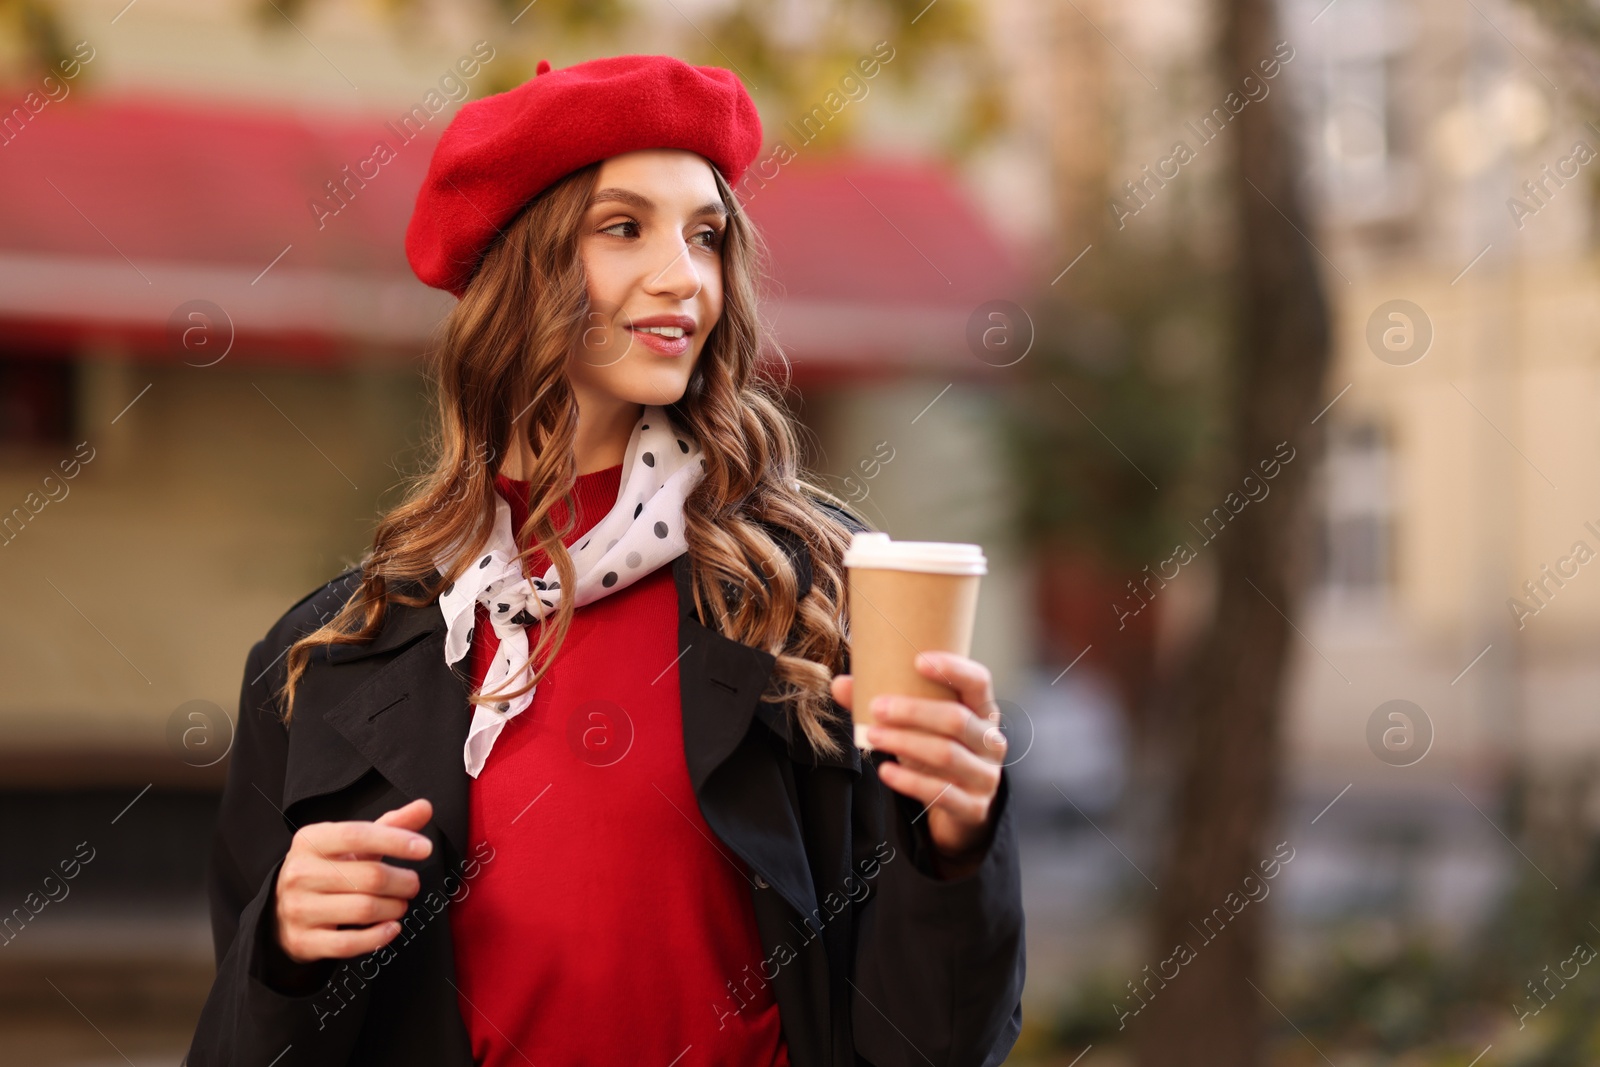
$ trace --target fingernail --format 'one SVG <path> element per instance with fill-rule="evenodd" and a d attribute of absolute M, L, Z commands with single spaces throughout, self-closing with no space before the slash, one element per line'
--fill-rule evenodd
<path fill-rule="evenodd" d="M 915 666 L 920 667 L 927 667 L 933 665 L 934 657 L 929 653 L 923 652 L 916 655 L 915 660 Z"/>
<path fill-rule="evenodd" d="M 427 854 L 431 847 L 431 842 L 425 838 L 417 838 L 412 841 L 410 847 L 411 853 L 416 856 L 423 856 Z"/>
<path fill-rule="evenodd" d="M 883 713 L 888 711 L 890 707 L 890 697 L 887 695 L 879 695 L 872 700 L 871 705 L 871 710 L 876 713 Z"/>

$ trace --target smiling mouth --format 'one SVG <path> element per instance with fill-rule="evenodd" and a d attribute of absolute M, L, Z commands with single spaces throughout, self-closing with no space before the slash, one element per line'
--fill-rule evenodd
<path fill-rule="evenodd" d="M 667 357 L 681 356 L 690 350 L 691 342 L 684 327 L 672 326 L 631 326 L 627 328 L 646 350 Z"/>

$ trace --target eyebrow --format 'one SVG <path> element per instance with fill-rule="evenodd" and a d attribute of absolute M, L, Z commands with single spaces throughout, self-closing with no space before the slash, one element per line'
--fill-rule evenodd
<path fill-rule="evenodd" d="M 655 210 L 656 206 L 653 201 L 633 191 L 621 188 L 605 188 L 596 192 L 589 201 L 589 206 L 593 207 L 606 202 L 614 202 L 624 204 L 646 213 Z M 727 207 L 719 200 L 707 202 L 690 212 L 690 218 L 696 218 L 708 215 L 727 216 Z"/>

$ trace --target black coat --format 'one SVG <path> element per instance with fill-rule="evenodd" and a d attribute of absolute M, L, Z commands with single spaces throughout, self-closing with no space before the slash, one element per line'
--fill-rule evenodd
<path fill-rule="evenodd" d="M 392 603 L 379 633 L 368 643 L 316 651 L 299 683 L 291 729 L 279 720 L 268 696 L 284 677 L 288 644 L 327 620 L 356 589 L 354 568 L 298 602 L 247 656 L 237 729 L 207 876 L 217 971 L 186 1059 L 189 1067 L 288 1067 L 369 1064 L 390 1067 L 472 1067 L 469 1037 L 458 1007 L 448 901 L 483 854 L 467 842 L 469 778 L 462 763 L 471 682 L 443 656 L 444 622 L 436 602 L 418 609 Z M 946 882 L 934 877 L 922 804 L 879 783 L 877 752 L 864 759 L 845 731 L 846 755 L 817 762 L 802 736 L 792 736 L 782 705 L 761 699 L 776 659 L 703 626 L 694 610 L 687 553 L 672 563 L 678 594 L 682 728 L 687 769 L 705 822 L 755 875 L 751 892 L 764 953 L 793 1067 L 985 1067 L 1003 1062 L 1020 1032 L 1025 947 L 1018 850 L 1005 771 L 993 808 L 996 830 L 978 871 Z M 419 870 L 420 886 L 399 934 L 384 948 L 364 956 L 296 966 L 278 949 L 274 932 L 274 885 L 295 828 L 321 820 L 368 819 L 423 796 L 433 804 L 432 852 L 425 861 L 385 860 Z M 803 596 L 811 577 L 808 552 L 791 534 L 781 540 L 797 566 Z"/>

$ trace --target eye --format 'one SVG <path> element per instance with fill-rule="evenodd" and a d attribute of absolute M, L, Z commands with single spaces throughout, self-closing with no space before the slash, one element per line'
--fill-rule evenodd
<path fill-rule="evenodd" d="M 622 227 L 633 227 L 633 233 L 616 233 L 615 236 L 623 237 L 636 236 L 638 229 L 638 224 L 635 220 L 628 219 L 603 228 L 598 232 L 605 233 L 610 233 Z"/>
<path fill-rule="evenodd" d="M 691 240 L 706 238 L 701 247 L 712 248 L 718 248 L 723 240 L 724 232 L 715 228 L 711 228 L 692 234 Z"/>

